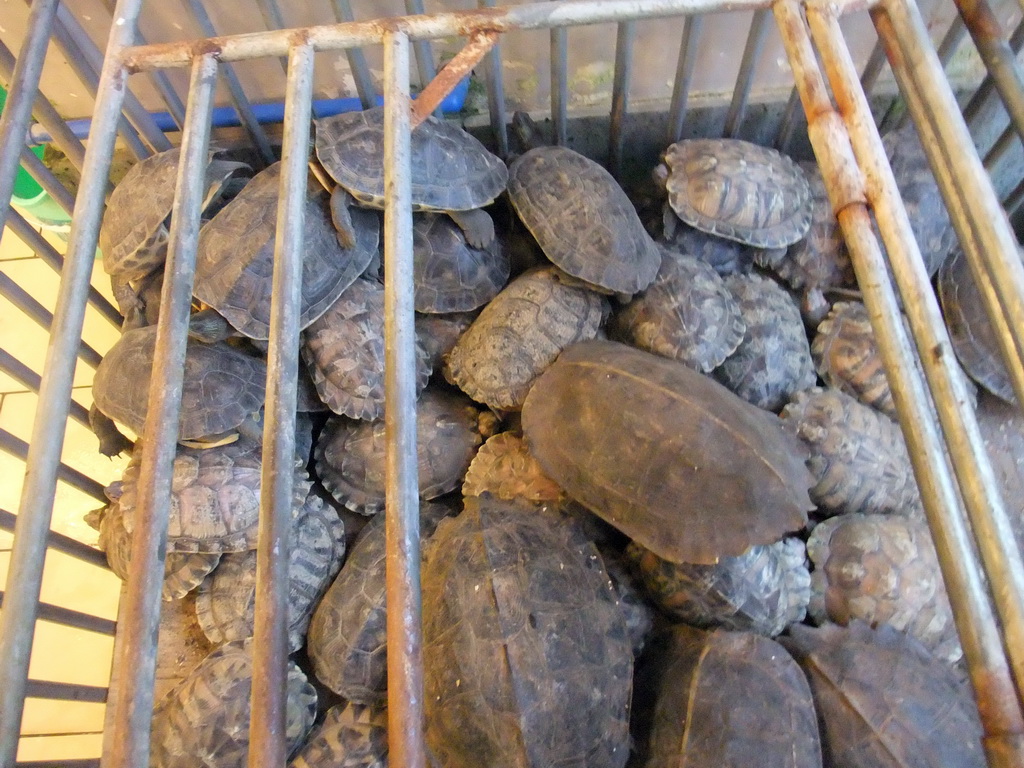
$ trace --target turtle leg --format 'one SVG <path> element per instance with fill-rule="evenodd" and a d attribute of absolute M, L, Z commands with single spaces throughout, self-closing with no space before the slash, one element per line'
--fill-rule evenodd
<path fill-rule="evenodd" d="M 122 275 L 113 275 L 111 279 L 112 292 L 118 306 L 119 311 L 126 320 L 131 320 L 135 317 L 134 322 L 138 322 L 136 315 L 144 315 L 144 304 L 128 278 Z M 137 325 L 133 327 L 141 327 Z"/>
<path fill-rule="evenodd" d="M 493 242 L 495 235 L 493 220 L 482 208 L 466 211 L 449 211 L 448 214 L 456 224 L 463 232 L 469 245 L 478 249 L 486 248 Z"/>
<path fill-rule="evenodd" d="M 99 440 L 99 449 L 102 454 L 111 458 L 122 453 L 131 454 L 134 444 L 119 431 L 113 421 L 99 410 L 94 402 L 89 412 L 89 422 L 92 430 Z"/>
<path fill-rule="evenodd" d="M 350 213 L 348 209 L 354 202 L 350 194 L 344 188 L 336 186 L 330 198 L 331 217 L 336 230 L 339 243 L 343 249 L 352 249 L 355 245 L 355 233 Z"/>
<path fill-rule="evenodd" d="M 228 323 L 225 318 L 212 309 L 206 309 L 189 316 L 189 337 L 204 343 L 213 344 L 236 335 L 235 331 Z"/>

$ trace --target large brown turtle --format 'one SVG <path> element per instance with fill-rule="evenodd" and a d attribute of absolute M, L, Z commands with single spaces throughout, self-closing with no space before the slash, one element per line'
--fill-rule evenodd
<path fill-rule="evenodd" d="M 381 704 L 367 706 L 349 702 L 331 708 L 311 733 L 307 742 L 289 764 L 289 768 L 388 768 L 387 707 Z"/>
<path fill-rule="evenodd" d="M 441 521 L 427 550 L 423 573 L 423 631 L 424 693 L 427 744 L 441 765 L 571 765 L 583 768 L 623 768 L 629 753 L 628 724 L 633 658 L 625 626 L 597 551 L 571 526 L 559 526 L 531 504 L 501 501 L 490 497 L 470 497 L 461 516 Z"/>
<path fill-rule="evenodd" d="M 753 545 L 771 543 L 805 525 L 812 506 L 807 490 L 814 480 L 804 465 L 806 449 L 784 430 L 779 418 L 738 398 L 716 382 L 678 363 L 615 342 L 593 341 L 572 346 L 537 380 L 524 405 L 522 423 L 529 449 L 544 469 L 570 496 L 656 554 L 672 562 L 715 563 L 719 557 L 740 555 Z"/>

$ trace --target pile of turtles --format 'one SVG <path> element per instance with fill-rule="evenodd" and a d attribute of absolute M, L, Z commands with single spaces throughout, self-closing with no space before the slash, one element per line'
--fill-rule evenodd
<path fill-rule="evenodd" d="M 819 172 L 770 149 L 737 140 L 685 140 L 668 146 L 654 175 L 663 190 L 656 209 L 639 209 L 604 167 L 566 147 L 542 145 L 536 125 L 516 114 L 522 154 L 502 161 L 457 125 L 430 117 L 412 133 L 417 416 L 427 745 L 433 765 L 646 767 L 698 764 L 978 766 L 984 765 L 979 720 L 957 664 L 962 651 L 867 312 Z M 300 362 L 289 586 L 288 741 L 296 767 L 386 765 L 384 306 L 382 278 L 383 112 L 377 109 L 318 119 L 304 214 Z M 247 749 L 263 409 L 279 164 L 254 174 L 210 155 L 171 495 L 156 711 L 152 728 L 152 766 L 241 766 Z M 94 421 L 104 452 L 134 451 L 125 477 L 108 489 L 110 505 L 92 517 L 114 570 L 127 572 L 143 444 L 124 438 L 113 421 L 142 434 L 178 153 L 172 150 L 138 163 L 114 193 L 103 223 L 104 261 L 127 321 L 96 375 Z M 981 324 L 945 213 L 912 128 L 886 137 L 927 264 L 959 329 Z M 953 333 L 968 373 L 1003 398 L 982 333 Z M 1020 421 L 993 410 L 999 451 Z M 1000 476 L 1021 485 L 1011 466 Z"/>

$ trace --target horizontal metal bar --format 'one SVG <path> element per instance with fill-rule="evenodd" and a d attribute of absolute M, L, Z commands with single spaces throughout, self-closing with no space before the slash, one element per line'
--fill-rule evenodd
<path fill-rule="evenodd" d="M 52 623 L 105 635 L 114 636 L 116 629 L 116 623 L 107 619 L 58 606 L 40 602 L 37 615 L 38 619 Z M 3 605 L 5 593 L 0 590 L 0 606 Z"/>
<path fill-rule="evenodd" d="M 49 168 L 45 166 L 41 158 L 37 157 L 26 145 L 21 152 L 21 165 L 43 189 L 62 209 L 68 216 L 72 215 L 74 204 L 74 196 L 57 178 Z"/>
<path fill-rule="evenodd" d="M 84 562 L 104 568 L 109 569 L 108 563 L 104 552 L 89 546 L 75 539 L 51 530 L 48 535 L 46 548 L 55 550 Z M 0 509 L 0 529 L 10 532 L 14 530 L 16 522 L 16 516 L 8 511 Z"/>
<path fill-rule="evenodd" d="M 733 92 L 732 99 L 725 120 L 723 135 L 728 138 L 737 138 L 744 117 L 754 77 L 756 64 L 761 54 L 767 34 L 770 9 L 764 8 L 755 11 L 753 15 Z"/>
<path fill-rule="evenodd" d="M 90 496 L 104 504 L 108 501 L 104 492 L 104 486 L 86 475 L 60 462 L 57 474 L 58 479 Z M 27 461 L 29 450 L 29 444 L 7 431 L 0 428 L 0 449 L 22 460 Z"/>
<path fill-rule="evenodd" d="M 70 701 L 86 703 L 106 703 L 108 690 L 104 687 L 31 679 L 27 682 L 26 698 L 31 698 L 60 701 Z"/>
<path fill-rule="evenodd" d="M 41 382 L 41 377 L 4 349 L 0 349 L 0 370 L 15 379 L 34 392 L 38 392 Z M 88 419 L 88 410 L 78 403 L 72 400 L 70 413 L 71 417 L 87 428 L 91 428 Z"/>
<path fill-rule="evenodd" d="M 684 28 L 679 51 L 669 117 L 669 129 L 668 142 L 673 143 L 681 140 L 685 120 L 687 103 L 697 56 L 697 45 L 704 19 L 699 15 L 688 15 L 684 22 Z"/>
<path fill-rule="evenodd" d="M 59 762 L 60 768 L 100 768 L 101 763 L 100 758 L 95 758 L 73 759 L 61 758 Z M 54 760 L 33 760 L 31 761 L 17 761 L 13 764 L 14 768 L 54 768 L 55 764 Z"/>
<path fill-rule="evenodd" d="M 617 27 L 617 34 L 609 138 L 609 156 L 608 167 L 611 173 L 617 178 L 621 170 L 623 142 L 623 123 L 628 110 L 629 89 L 632 78 L 633 52 L 636 30 L 636 22 L 620 22 Z"/>

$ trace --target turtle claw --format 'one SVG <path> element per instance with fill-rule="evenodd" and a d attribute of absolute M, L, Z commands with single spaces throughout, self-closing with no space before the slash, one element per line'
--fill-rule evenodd
<path fill-rule="evenodd" d="M 354 226 L 348 208 L 353 201 L 349 193 L 340 186 L 335 188 L 330 200 L 331 217 L 337 233 L 337 239 L 342 248 L 347 250 L 356 246 Z"/>
<path fill-rule="evenodd" d="M 462 231 L 468 244 L 472 247 L 478 249 L 485 249 L 494 241 L 495 237 L 494 223 L 490 216 L 482 208 L 466 211 L 451 211 L 447 213 Z"/>
<path fill-rule="evenodd" d="M 123 453 L 131 455 L 134 445 L 131 441 L 120 432 L 112 420 L 100 411 L 94 403 L 89 412 L 89 420 L 92 430 L 99 440 L 99 450 L 102 455 L 112 458 Z"/>

